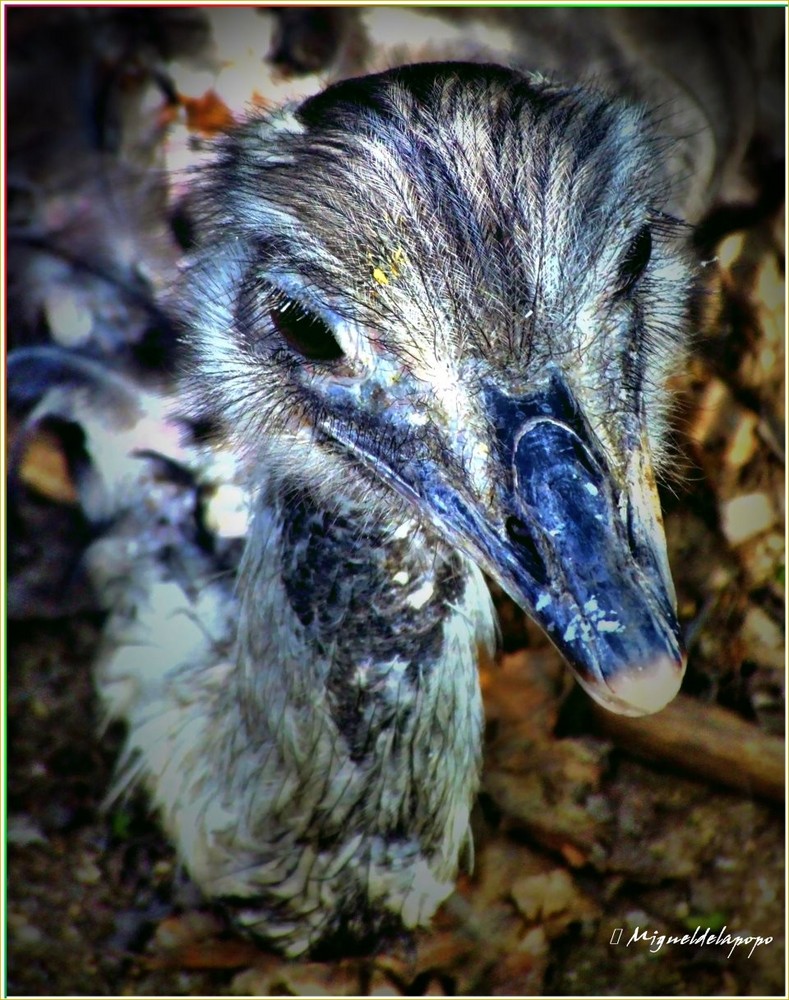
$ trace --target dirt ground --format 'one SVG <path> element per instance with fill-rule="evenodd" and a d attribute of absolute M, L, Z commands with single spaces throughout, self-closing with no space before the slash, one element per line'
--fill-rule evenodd
<path fill-rule="evenodd" d="M 677 383 L 676 476 L 662 487 L 666 528 L 690 662 L 681 698 L 638 733 L 599 714 L 573 685 L 557 654 L 504 596 L 496 594 L 502 622 L 502 650 L 482 671 L 487 718 L 484 784 L 474 818 L 476 863 L 428 930 L 365 961 L 287 962 L 238 938 L 189 882 L 141 797 L 102 807 L 123 733 L 114 727 L 102 734 L 90 666 L 101 626 L 74 566 L 88 532 L 50 448 L 28 455 L 21 501 L 9 512 L 10 578 L 37 595 L 39 612 L 10 623 L 7 658 L 8 772 L 7 991 L 15 995 L 785 995 L 784 655 L 784 248 L 783 179 L 757 170 L 743 185 L 743 202 L 707 222 L 709 294 L 693 359 Z M 65 146 L 42 157 L 35 152 L 54 114 L 32 87 L 26 114 L 11 118 L 11 244 L 10 341 L 44 341 L 63 316 L 63 289 L 78 286 L 61 247 L 30 238 L 32 223 L 68 226 L 70 205 L 85 190 L 69 178 L 76 159 Z M 80 273 L 79 294 L 100 312 L 109 288 L 125 290 L 110 306 L 120 312 L 129 342 L 108 341 L 107 352 L 147 368 L 166 358 L 166 331 L 144 302 L 148 289 L 116 269 L 112 276 Z M 159 140 L 137 122 L 131 136 L 141 149 L 129 153 L 128 95 L 151 70 L 151 56 L 131 59 L 111 32 L 111 56 L 102 61 L 108 110 L 104 121 L 115 156 L 149 156 Z M 35 14 L 11 34 L 11 53 L 38 53 L 11 83 L 30 88 L 47 63 L 82 42 L 82 27 L 63 21 L 61 44 L 42 51 L 39 39 L 53 30 Z M 129 229 L 132 247 L 150 262 L 154 225 Z M 169 26 L 179 45 L 202 45 L 200 31 L 189 20 Z M 69 109 L 82 82 L 64 71 L 64 92 L 54 98 Z M 15 165 L 32 163 L 25 178 L 15 175 Z M 30 292 L 30 259 L 39 283 Z M 34 202 L 52 177 L 43 205 Z M 695 940 L 672 944 L 663 935 Z"/>

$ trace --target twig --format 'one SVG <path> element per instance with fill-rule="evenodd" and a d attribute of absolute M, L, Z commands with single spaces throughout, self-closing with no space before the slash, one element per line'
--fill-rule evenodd
<path fill-rule="evenodd" d="M 781 802 L 785 796 L 785 768 L 786 754 L 784 741 L 762 731 L 733 713 L 714 705 L 705 705 L 693 699 L 681 696 L 655 716 L 632 718 L 612 714 L 595 705 L 594 712 L 598 728 L 619 746 L 634 754 L 676 766 L 687 772 L 733 788 Z"/>

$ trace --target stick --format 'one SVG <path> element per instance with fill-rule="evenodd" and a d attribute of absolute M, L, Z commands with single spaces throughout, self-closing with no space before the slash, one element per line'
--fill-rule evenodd
<path fill-rule="evenodd" d="M 595 705 L 594 714 L 599 729 L 619 746 L 633 754 L 674 765 L 685 771 L 721 784 L 780 802 L 785 798 L 785 745 L 783 740 L 767 734 L 733 713 L 715 705 L 704 705 L 690 698 L 680 696 L 662 711 L 653 716 L 633 718 L 613 714 Z"/>

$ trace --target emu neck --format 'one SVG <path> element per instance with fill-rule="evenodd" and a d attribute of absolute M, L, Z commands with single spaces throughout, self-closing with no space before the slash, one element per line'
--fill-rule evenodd
<path fill-rule="evenodd" d="M 424 739 L 429 750 L 428 722 L 441 723 L 443 733 L 461 729 L 460 741 L 477 742 L 479 706 L 475 666 L 477 641 L 487 641 L 489 603 L 477 570 L 415 521 L 383 525 L 371 519 L 369 509 L 336 499 L 328 509 L 303 488 L 283 488 L 260 504 L 242 572 L 241 660 L 243 684 L 255 707 L 271 724 L 275 720 L 268 706 L 288 701 L 291 707 L 320 717 L 320 725 L 334 732 L 338 750 L 360 768 L 373 767 L 383 738 L 408 754 L 423 748 L 402 742 Z M 446 705 L 438 692 L 455 693 Z"/>
<path fill-rule="evenodd" d="M 235 851 L 232 871 L 212 882 L 212 894 L 235 900 L 259 893 L 257 909 L 237 913 L 238 921 L 276 939 L 289 954 L 299 954 L 339 935 L 345 940 L 371 941 L 388 928 L 424 925 L 452 889 L 462 853 L 470 847 L 469 814 L 478 783 L 482 716 L 477 670 L 478 645 L 491 643 L 493 627 L 490 600 L 480 572 L 414 522 L 386 526 L 372 521 L 367 511 L 337 501 L 327 510 L 302 488 L 261 497 L 243 566 L 237 675 L 223 702 L 240 722 L 225 747 L 224 788 L 228 803 L 246 795 L 247 830 L 235 840 L 248 843 L 246 860 Z"/>

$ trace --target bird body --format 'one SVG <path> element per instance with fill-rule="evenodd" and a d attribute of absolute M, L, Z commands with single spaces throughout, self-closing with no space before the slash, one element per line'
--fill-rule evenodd
<path fill-rule="evenodd" d="M 80 425 L 92 466 L 80 482 L 83 496 L 104 497 L 103 532 L 85 558 L 108 617 L 95 679 L 108 717 L 128 724 L 116 793 L 144 785 L 186 867 L 206 895 L 227 904 L 239 926 L 292 956 L 335 948 L 370 949 L 387 933 L 423 925 L 452 890 L 459 864 L 471 851 L 469 815 L 480 777 L 482 715 L 476 654 L 492 647 L 496 627 L 483 569 L 541 624 L 591 694 L 615 711 L 638 714 L 659 709 L 676 693 L 684 667 L 654 477 L 664 446 L 668 405 L 665 383 L 683 359 L 693 280 L 687 228 L 665 210 L 678 195 L 655 120 L 636 102 L 491 65 L 425 63 L 338 83 L 303 103 L 251 119 L 220 140 L 196 187 L 199 239 L 173 307 L 187 328 L 188 379 L 165 403 L 117 376 L 108 390 L 100 365 L 81 362 L 71 371 L 80 391 L 47 390 L 30 421 L 54 417 Z M 123 489 L 109 490 L 121 459 L 95 450 L 107 406 L 124 415 Z M 220 435 L 208 443 L 196 430 L 206 417 Z M 218 509 L 228 496 L 239 506 L 227 519 Z"/>
<path fill-rule="evenodd" d="M 293 955 L 329 948 L 369 948 L 389 931 L 423 925 L 452 889 L 461 855 L 470 848 L 469 816 L 480 773 L 482 709 L 476 666 L 478 648 L 493 645 L 493 612 L 480 567 L 493 575 L 548 631 L 593 694 L 620 712 L 658 709 L 677 689 L 683 665 L 649 456 L 663 441 L 662 384 L 681 354 L 690 272 L 682 227 L 661 213 L 654 138 L 641 108 L 496 67 L 427 63 L 337 85 L 293 110 L 253 119 L 222 141 L 200 184 L 201 246 L 185 271 L 179 306 L 188 328 L 189 390 L 164 404 L 159 433 L 141 451 L 138 431 L 160 404 L 119 379 L 102 395 L 101 366 L 78 365 L 79 394 L 45 396 L 37 420 L 53 410 L 81 426 L 95 466 L 88 482 L 118 480 L 117 456 L 101 457 L 94 403 L 110 393 L 116 413 L 126 414 L 131 467 L 107 501 L 115 525 L 87 551 L 87 566 L 109 614 L 95 677 L 109 717 L 125 721 L 129 731 L 117 789 L 143 784 L 188 869 L 207 895 L 230 906 L 238 925 Z M 218 475 L 242 497 L 244 556 L 231 545 L 223 556 L 205 529 L 205 495 L 219 468 L 213 448 L 189 434 L 184 401 L 193 421 L 206 415 L 222 429 L 233 468 Z"/>
<path fill-rule="evenodd" d="M 480 566 L 498 578 L 545 626 L 591 690 L 617 710 L 638 713 L 658 707 L 677 689 L 682 663 L 648 456 L 662 441 L 664 417 L 660 385 L 681 353 L 689 270 L 681 226 L 659 214 L 660 181 L 647 120 L 639 108 L 495 67 L 431 64 L 338 85 L 295 110 L 252 120 L 222 141 L 200 184 L 201 246 L 185 271 L 179 304 L 189 330 L 190 389 L 163 405 L 118 380 L 113 410 L 126 414 L 135 476 L 113 500 L 113 528 L 92 545 L 85 560 L 109 614 L 95 677 L 108 715 L 129 727 L 116 792 L 141 783 L 192 876 L 207 895 L 228 905 L 238 925 L 290 954 L 371 947 L 389 932 L 423 926 L 452 889 L 460 861 L 470 855 L 469 815 L 480 776 L 482 708 L 476 665 L 479 647 L 492 647 L 496 625 Z M 221 545 L 206 526 L 228 488 L 240 501 L 242 519 Z M 87 390 L 69 417 L 83 428 L 98 474 L 111 481 L 115 459 L 99 460 L 90 438 L 98 430 Z M 222 427 L 223 444 L 204 443 L 189 430 L 205 414 Z M 162 427 L 142 450 L 136 426 Z M 101 384 L 101 369 L 83 365 L 78 379 Z"/>

